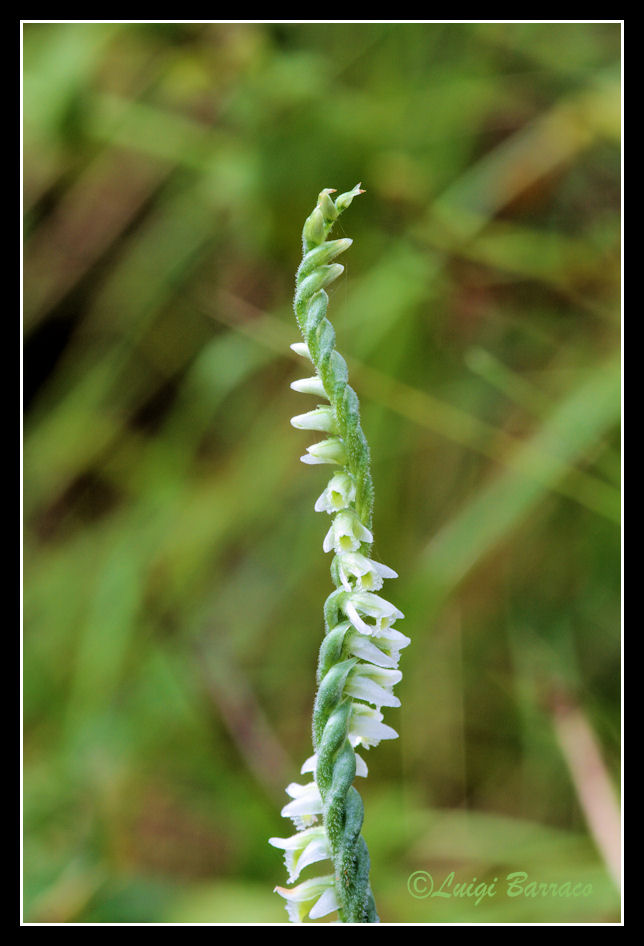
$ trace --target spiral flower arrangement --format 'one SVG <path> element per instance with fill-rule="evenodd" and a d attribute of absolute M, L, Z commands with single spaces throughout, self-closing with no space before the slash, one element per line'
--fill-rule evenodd
<path fill-rule="evenodd" d="M 367 776 L 367 765 L 356 748 L 368 749 L 383 740 L 398 737 L 394 729 L 384 723 L 381 708 L 401 705 L 392 690 L 403 674 L 397 669 L 401 650 L 411 641 L 392 625 L 403 615 L 395 606 L 377 594 L 386 578 L 398 577 L 392 569 L 371 559 L 373 490 L 368 446 L 360 422 L 358 397 L 348 383 L 347 363 L 335 348 L 335 332 L 326 315 L 329 298 L 324 288 L 340 276 L 345 267 L 333 261 L 351 246 L 352 239 L 327 240 L 336 219 L 362 191 L 360 184 L 333 200 L 334 189 L 324 189 L 303 227 L 303 258 L 296 275 L 295 313 L 304 341 L 291 345 L 295 352 L 313 363 L 315 375 L 291 383 L 293 390 L 325 400 L 315 408 L 290 420 L 295 428 L 325 432 L 327 438 L 309 447 L 301 460 L 307 464 L 331 464 L 337 467 L 314 508 L 333 517 L 322 546 L 325 553 L 334 552 L 330 571 L 335 587 L 324 605 L 325 634 L 320 650 L 317 675 L 318 688 L 313 711 L 313 755 L 302 765 L 301 773 L 313 775 L 309 784 L 291 783 L 286 790 L 291 799 L 281 814 L 292 819 L 297 831 L 291 838 L 270 838 L 270 844 L 284 850 L 289 883 L 297 881 L 303 869 L 317 862 L 331 861 L 328 872 L 288 888 L 274 888 L 285 899 L 288 916 L 294 923 L 326 917 L 337 912 L 340 922 L 355 923 L 379 922 L 369 882 L 369 854 L 362 835 L 363 803 L 353 783 L 356 776 Z"/>

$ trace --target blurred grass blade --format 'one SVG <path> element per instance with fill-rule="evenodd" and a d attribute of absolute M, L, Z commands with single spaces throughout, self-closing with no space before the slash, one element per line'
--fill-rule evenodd
<path fill-rule="evenodd" d="M 552 485 L 567 472 L 567 464 L 578 461 L 592 445 L 614 427 L 620 416 L 620 364 L 612 358 L 608 363 L 601 365 L 577 388 L 560 403 L 537 431 L 507 461 L 509 468 L 481 489 L 476 495 L 430 542 L 420 560 L 418 572 L 418 592 L 424 597 L 422 590 L 425 583 L 441 596 L 447 594 L 500 542 L 524 519 Z"/>

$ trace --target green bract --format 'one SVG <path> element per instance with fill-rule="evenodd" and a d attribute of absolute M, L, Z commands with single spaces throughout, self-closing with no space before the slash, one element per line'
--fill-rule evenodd
<path fill-rule="evenodd" d="M 313 773 L 313 780 L 305 785 L 293 783 L 286 788 L 291 800 L 281 812 L 292 819 L 298 831 L 291 839 L 271 838 L 270 843 L 284 850 L 291 883 L 305 866 L 325 860 L 333 861 L 333 873 L 303 881 L 296 888 L 275 888 L 286 899 L 289 917 L 296 922 L 337 913 L 341 922 L 379 922 L 369 882 L 369 855 L 362 834 L 363 804 L 353 782 L 356 775 L 367 776 L 367 766 L 354 748 L 369 748 L 398 734 L 383 722 L 381 707 L 397 707 L 400 701 L 391 692 L 402 675 L 397 669 L 400 651 L 411 641 L 392 626 L 403 614 L 393 605 L 375 593 L 387 578 L 398 577 L 391 568 L 370 559 L 373 493 L 368 446 L 361 427 L 358 397 L 348 384 L 347 364 L 335 349 L 335 331 L 326 317 L 328 297 L 324 289 L 343 272 L 343 265 L 330 262 L 351 246 L 351 239 L 326 241 L 334 222 L 362 190 L 360 185 L 332 200 L 333 189 L 324 189 L 303 228 L 303 258 L 296 277 L 295 312 L 304 340 L 291 346 L 295 352 L 313 362 L 316 374 L 290 384 L 295 391 L 324 398 L 328 401 L 290 420 L 295 428 L 326 432 L 332 436 L 308 447 L 302 461 L 308 464 L 331 464 L 336 466 L 327 486 L 315 504 L 315 510 L 334 516 L 323 542 L 323 552 L 334 552 L 330 571 L 336 588 L 324 605 L 325 635 L 320 651 L 313 721 L 314 755 L 303 764 L 302 773 Z"/>

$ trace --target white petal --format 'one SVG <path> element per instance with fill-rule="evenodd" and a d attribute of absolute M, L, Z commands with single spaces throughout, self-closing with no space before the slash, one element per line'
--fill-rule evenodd
<path fill-rule="evenodd" d="M 356 763 L 356 776 L 364 777 L 368 777 L 368 770 L 366 762 L 362 758 L 359 754 L 355 753 Z"/>
<path fill-rule="evenodd" d="M 358 536 L 362 542 L 373 543 L 373 536 L 369 529 L 368 529 L 358 520 L 359 527 L 358 532 Z"/>
<path fill-rule="evenodd" d="M 354 635 L 350 643 L 350 653 L 355 656 L 381 667 L 396 667 L 400 655 L 394 656 L 384 652 L 362 634 Z"/>
<path fill-rule="evenodd" d="M 306 413 L 294 416 L 290 420 L 291 425 L 297 429 L 336 432 L 337 426 L 333 412 L 331 407 L 322 406 Z"/>
<path fill-rule="evenodd" d="M 301 774 L 315 773 L 317 762 L 317 754 L 314 754 L 307 759 L 303 764 L 301 768 Z"/>
<path fill-rule="evenodd" d="M 398 734 L 393 728 L 381 723 L 370 722 L 369 724 L 364 726 L 359 732 L 353 732 L 348 735 L 352 746 L 362 745 L 366 749 L 377 746 L 382 740 L 398 738 Z"/>
<path fill-rule="evenodd" d="M 353 599 L 355 606 L 368 615 L 377 618 L 383 618 L 400 619 L 404 618 L 404 614 L 390 602 L 383 598 L 371 592 L 357 592 L 353 595 Z"/>
<path fill-rule="evenodd" d="M 367 748 L 378 745 L 381 740 L 397 738 L 398 734 L 393 728 L 382 723 L 382 713 L 378 710 L 374 710 L 361 704 L 353 704 L 349 728 L 349 741 L 354 748 L 360 744 Z"/>
<path fill-rule="evenodd" d="M 375 666 L 362 664 L 354 669 L 354 674 L 363 676 L 376 682 L 377 684 L 386 688 L 390 688 L 394 686 L 402 680 L 402 672 L 396 669 L 385 669 Z"/>
<path fill-rule="evenodd" d="M 302 912 L 298 903 L 292 900 L 287 899 L 285 905 L 285 906 L 290 922 L 296 924 L 304 922 Z M 278 893 L 279 889 L 275 888 Z"/>
<path fill-rule="evenodd" d="M 302 342 L 297 342 L 290 345 L 290 348 L 297 354 L 301 356 L 309 358 L 309 360 L 312 360 L 307 344 Z"/>
<path fill-rule="evenodd" d="M 318 877 L 305 881 L 290 889 L 277 886 L 273 889 L 286 900 L 286 909 L 292 922 L 299 923 L 303 921 L 308 909 L 308 904 L 315 900 L 320 900 L 326 891 L 333 888 L 334 880 L 333 874 L 323 877 Z"/>
<path fill-rule="evenodd" d="M 323 809 L 321 800 L 316 802 L 308 798 L 295 799 L 284 806 L 281 812 L 282 816 L 291 818 L 295 816 L 310 815 L 314 815 L 321 814 Z"/>
<path fill-rule="evenodd" d="M 346 458 L 344 445 L 341 439 L 337 437 L 332 437 L 312 445 L 307 448 L 307 455 L 312 458 L 308 460 L 303 457 L 300 459 L 306 463 L 325 463 L 342 465 L 346 462 Z"/>
<path fill-rule="evenodd" d="M 332 887 L 325 891 L 314 906 L 309 913 L 309 918 L 316 919 L 323 917 L 337 910 L 339 906 L 334 888 Z"/>
<path fill-rule="evenodd" d="M 399 577 L 397 572 L 385 565 L 381 563 L 377 563 L 372 561 L 372 565 L 379 574 L 384 578 L 395 578 Z"/>
<path fill-rule="evenodd" d="M 328 840 L 324 839 L 316 839 L 307 845 L 297 863 L 295 871 L 289 877 L 289 883 L 296 879 L 304 868 L 318 862 L 329 859 L 331 856 Z"/>
<path fill-rule="evenodd" d="M 327 876 L 311 878 L 302 882 L 295 887 L 289 889 L 277 886 L 274 890 L 286 899 L 296 902 L 303 902 L 315 900 L 334 885 L 334 875 L 327 875 Z"/>
<path fill-rule="evenodd" d="M 314 507 L 315 511 L 321 512 L 324 511 L 330 511 L 327 509 L 326 496 L 326 489 L 317 499 Z"/>
<path fill-rule="evenodd" d="M 374 637 L 380 640 L 385 640 L 393 646 L 402 649 L 411 643 L 411 639 L 393 627 L 383 627 L 375 630 Z"/>
<path fill-rule="evenodd" d="M 339 572 L 342 584 L 346 591 L 350 592 L 352 591 L 352 587 L 345 573 L 344 568 L 340 564 Z"/>
<path fill-rule="evenodd" d="M 276 837 L 270 838 L 268 843 L 277 848 L 285 850 L 292 850 L 303 849 L 314 839 L 324 832 L 324 828 L 320 827 L 314 827 L 309 829 L 299 832 L 287 838 L 278 838 Z"/>
<path fill-rule="evenodd" d="M 313 377 L 297 380 L 290 384 L 290 388 L 300 393 L 307 393 L 322 397 L 327 397 L 322 381 L 319 377 L 313 375 Z"/>
<path fill-rule="evenodd" d="M 351 599 L 348 599 L 344 605 L 344 610 L 354 627 L 362 634 L 370 637 L 374 629 L 374 628 L 364 622 L 358 613 Z"/>
<path fill-rule="evenodd" d="M 287 786 L 285 790 L 288 795 L 293 798 L 300 797 L 307 794 L 311 794 L 318 786 L 313 782 L 303 785 L 293 782 Z"/>
<path fill-rule="evenodd" d="M 311 822 L 318 819 L 313 817 L 322 813 L 323 807 L 318 787 L 314 781 L 304 786 L 292 782 L 285 791 L 294 799 L 281 810 L 282 816 L 292 818 L 298 827 L 308 827 Z"/>
<path fill-rule="evenodd" d="M 357 676 L 348 680 L 345 686 L 345 692 L 352 696 L 366 701 L 371 703 L 378 708 L 382 706 L 397 707 L 401 705 L 400 700 L 388 690 L 366 677 Z"/>

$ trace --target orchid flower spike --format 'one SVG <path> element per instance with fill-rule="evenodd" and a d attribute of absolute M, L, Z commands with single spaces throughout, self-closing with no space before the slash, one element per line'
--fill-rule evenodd
<path fill-rule="evenodd" d="M 322 543 L 324 553 L 334 552 L 330 573 L 336 588 L 325 602 L 325 634 L 319 654 L 318 687 L 313 716 L 313 752 L 300 769 L 313 780 L 305 784 L 293 782 L 285 789 L 290 798 L 281 813 L 292 820 L 297 832 L 289 838 L 271 837 L 270 844 L 283 850 L 289 883 L 295 882 L 310 865 L 326 862 L 322 875 L 306 879 L 291 888 L 276 887 L 292 922 L 326 918 L 348 923 L 379 922 L 369 880 L 369 854 L 359 831 L 362 821 L 362 803 L 353 783 L 355 776 L 367 777 L 367 765 L 355 748 L 371 749 L 384 740 L 396 738 L 398 733 L 384 721 L 382 708 L 397 708 L 401 700 L 392 692 L 403 676 L 398 667 L 401 651 L 411 640 L 393 626 L 404 614 L 378 593 L 387 579 L 398 577 L 393 568 L 371 559 L 373 491 L 368 446 L 360 422 L 358 397 L 347 381 L 347 364 L 335 348 L 335 331 L 326 317 L 328 298 L 325 288 L 344 271 L 336 259 L 351 246 L 351 239 L 327 240 L 336 219 L 364 189 L 359 185 L 333 199 L 334 189 L 324 188 L 303 227 L 303 257 L 296 277 L 295 314 L 303 339 L 290 347 L 314 366 L 314 375 L 292 382 L 291 389 L 324 401 L 290 419 L 296 429 L 322 432 L 327 438 L 307 447 L 301 461 L 309 465 L 333 465 L 335 469 L 313 508 L 333 517 Z"/>

